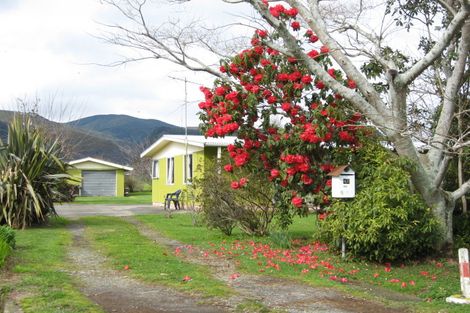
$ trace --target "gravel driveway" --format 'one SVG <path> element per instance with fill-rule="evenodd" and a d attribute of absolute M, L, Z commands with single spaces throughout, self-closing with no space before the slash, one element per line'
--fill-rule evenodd
<path fill-rule="evenodd" d="M 160 214 L 164 212 L 163 206 L 141 205 L 137 204 L 133 205 L 99 204 L 79 204 L 68 203 L 55 206 L 57 213 L 61 216 L 67 218 L 74 219 L 86 216 L 129 216 L 145 214 Z"/>

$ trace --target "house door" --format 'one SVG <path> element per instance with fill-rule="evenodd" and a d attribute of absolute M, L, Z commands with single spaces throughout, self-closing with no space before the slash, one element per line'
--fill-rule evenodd
<path fill-rule="evenodd" d="M 82 189 L 81 196 L 116 196 L 116 171 L 82 171 Z"/>

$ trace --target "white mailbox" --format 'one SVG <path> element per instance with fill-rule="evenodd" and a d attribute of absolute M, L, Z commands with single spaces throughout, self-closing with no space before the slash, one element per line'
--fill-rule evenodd
<path fill-rule="evenodd" d="M 332 198 L 355 198 L 355 172 L 351 169 L 349 165 L 338 166 L 327 175 L 332 177 Z"/>

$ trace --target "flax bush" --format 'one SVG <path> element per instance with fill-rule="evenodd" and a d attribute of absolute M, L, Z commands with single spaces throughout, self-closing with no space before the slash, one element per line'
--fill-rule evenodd
<path fill-rule="evenodd" d="M 1 207 L 0 216 L 0 225 L 5 224 L 15 228 L 23 228 L 29 225 L 44 222 L 49 215 L 55 215 L 54 200 L 62 198 L 61 194 L 58 190 L 61 185 L 65 184 L 70 177 L 66 172 L 68 166 L 57 156 L 60 150 L 56 143 L 47 143 L 39 131 L 33 127 L 30 118 L 26 116 L 18 116 L 13 119 L 8 128 L 8 139 L 6 143 L 0 142 L 0 203 Z"/>

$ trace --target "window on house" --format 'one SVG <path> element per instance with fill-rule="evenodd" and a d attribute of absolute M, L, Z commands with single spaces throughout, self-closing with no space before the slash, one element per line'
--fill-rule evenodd
<path fill-rule="evenodd" d="M 153 160 L 152 165 L 152 177 L 158 179 L 159 179 L 160 174 L 159 171 L 159 161 L 157 160 Z"/>
<path fill-rule="evenodd" d="M 186 155 L 186 156 L 184 159 L 184 182 L 187 183 L 191 183 L 191 182 L 193 178 L 193 156 L 191 153 L 190 155 Z"/>
<path fill-rule="evenodd" d="M 167 158 L 167 184 L 174 184 L 174 159 L 172 156 L 171 158 Z"/>

